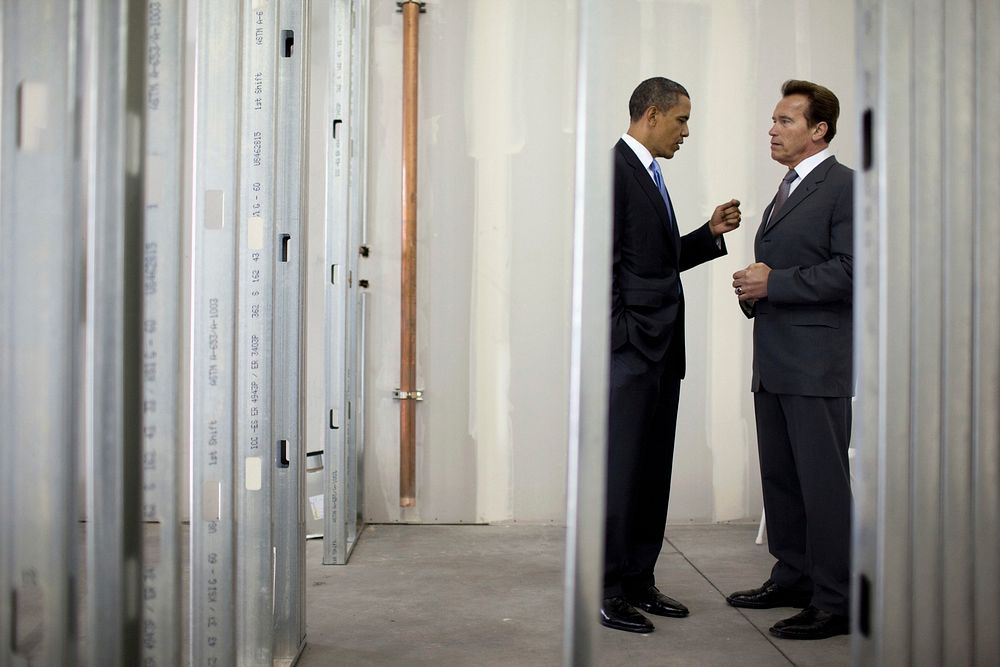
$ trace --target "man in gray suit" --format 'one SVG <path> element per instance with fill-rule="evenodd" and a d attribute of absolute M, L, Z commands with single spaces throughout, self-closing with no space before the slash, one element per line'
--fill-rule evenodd
<path fill-rule="evenodd" d="M 773 201 L 767 208 L 755 239 L 755 262 L 733 275 L 733 288 L 746 315 L 754 319 L 752 379 L 769 550 L 777 560 L 768 579 L 760 588 L 734 593 L 726 599 L 732 606 L 748 608 L 804 607 L 803 611 L 770 627 L 771 635 L 792 639 L 817 639 L 849 633 L 848 610 L 851 492 L 848 459 L 851 419 L 852 373 L 853 171 L 837 162 L 828 147 L 836 132 L 840 101 L 829 89 L 810 82 L 792 80 L 784 83 L 769 135 L 772 159 L 789 168 Z"/>

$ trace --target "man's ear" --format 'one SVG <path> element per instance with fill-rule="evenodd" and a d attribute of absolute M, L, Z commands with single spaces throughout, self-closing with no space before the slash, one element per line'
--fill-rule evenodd
<path fill-rule="evenodd" d="M 821 121 L 813 128 L 813 138 L 816 140 L 825 140 L 826 134 L 828 129 L 828 125 L 825 121 Z"/>
<path fill-rule="evenodd" d="M 655 125 L 656 120 L 659 113 L 658 108 L 654 105 L 649 106 L 644 113 L 644 116 L 647 122 L 651 125 Z"/>

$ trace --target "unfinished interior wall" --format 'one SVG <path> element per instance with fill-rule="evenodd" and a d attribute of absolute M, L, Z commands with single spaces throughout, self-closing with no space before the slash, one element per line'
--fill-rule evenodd
<path fill-rule="evenodd" d="M 369 218 L 372 252 L 367 384 L 368 400 L 364 514 L 368 521 L 467 522 L 512 520 L 561 522 L 564 514 L 577 5 L 569 0 L 491 2 L 431 0 L 421 18 L 418 213 L 418 383 L 426 394 L 417 415 L 417 508 L 398 508 L 398 405 L 391 393 L 398 385 L 401 21 L 392 2 L 373 6 L 369 130 Z M 728 237 L 729 256 L 684 275 L 688 305 L 688 375 L 682 390 L 670 520 L 735 520 L 760 514 L 760 495 L 749 379 L 751 327 L 736 307 L 730 288 L 731 273 L 752 261 L 752 240 L 761 213 L 773 195 L 783 169 L 769 158 L 767 132 L 781 82 L 789 78 L 810 78 L 835 90 L 842 102 L 841 130 L 833 148 L 841 162 L 855 166 L 853 3 L 716 0 L 638 0 L 617 3 L 616 21 L 608 26 L 623 48 L 607 55 L 622 73 L 614 90 L 601 91 L 608 104 L 621 108 L 618 124 L 607 128 L 608 151 L 627 126 L 627 98 L 641 79 L 662 74 L 683 83 L 692 95 L 691 135 L 676 158 L 662 164 L 683 232 L 705 222 L 715 205 L 734 196 L 743 202 L 744 227 Z"/>

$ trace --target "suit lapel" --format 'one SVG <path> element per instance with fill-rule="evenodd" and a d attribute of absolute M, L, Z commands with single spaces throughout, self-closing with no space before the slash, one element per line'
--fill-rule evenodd
<path fill-rule="evenodd" d="M 788 198 L 774 220 L 768 221 L 768 217 L 774 205 L 774 198 L 766 209 L 761 228 L 763 232 L 757 236 L 767 235 L 779 224 L 801 203 L 820 187 L 831 167 L 838 162 L 832 155 L 811 171 L 803 182 Z"/>
<path fill-rule="evenodd" d="M 765 232 L 765 229 L 769 229 L 771 227 L 767 223 L 775 202 L 776 196 L 771 201 L 767 207 L 766 207 L 762 217 L 761 222 L 758 226 L 757 232 L 755 236 L 755 244 L 759 243 Z"/>
<path fill-rule="evenodd" d="M 666 205 L 663 199 L 650 176 L 646 166 L 642 165 L 635 152 L 620 138 L 617 147 L 633 170 L 633 176 L 652 204 L 660 218 L 662 223 L 669 228 L 669 220 Z"/>

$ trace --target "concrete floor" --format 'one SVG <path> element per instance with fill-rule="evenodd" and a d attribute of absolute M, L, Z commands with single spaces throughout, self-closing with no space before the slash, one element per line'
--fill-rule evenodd
<path fill-rule="evenodd" d="M 298 664 L 303 667 L 352 666 L 552 666 L 561 664 L 564 529 L 559 527 L 510 525 L 478 526 L 377 525 L 366 528 L 347 566 L 321 566 L 322 543 L 313 539 L 307 545 L 307 646 Z M 782 640 L 769 636 L 767 627 L 796 610 L 737 610 L 724 603 L 725 593 L 758 585 L 767 577 L 772 560 L 765 547 L 755 545 L 756 524 L 727 524 L 721 525 L 671 526 L 657 568 L 657 582 L 661 590 L 687 604 L 693 613 L 686 619 L 652 618 L 658 629 L 648 636 L 597 628 L 599 645 L 596 665 L 663 666 L 840 666 L 850 664 L 848 636 L 810 642 Z"/>

